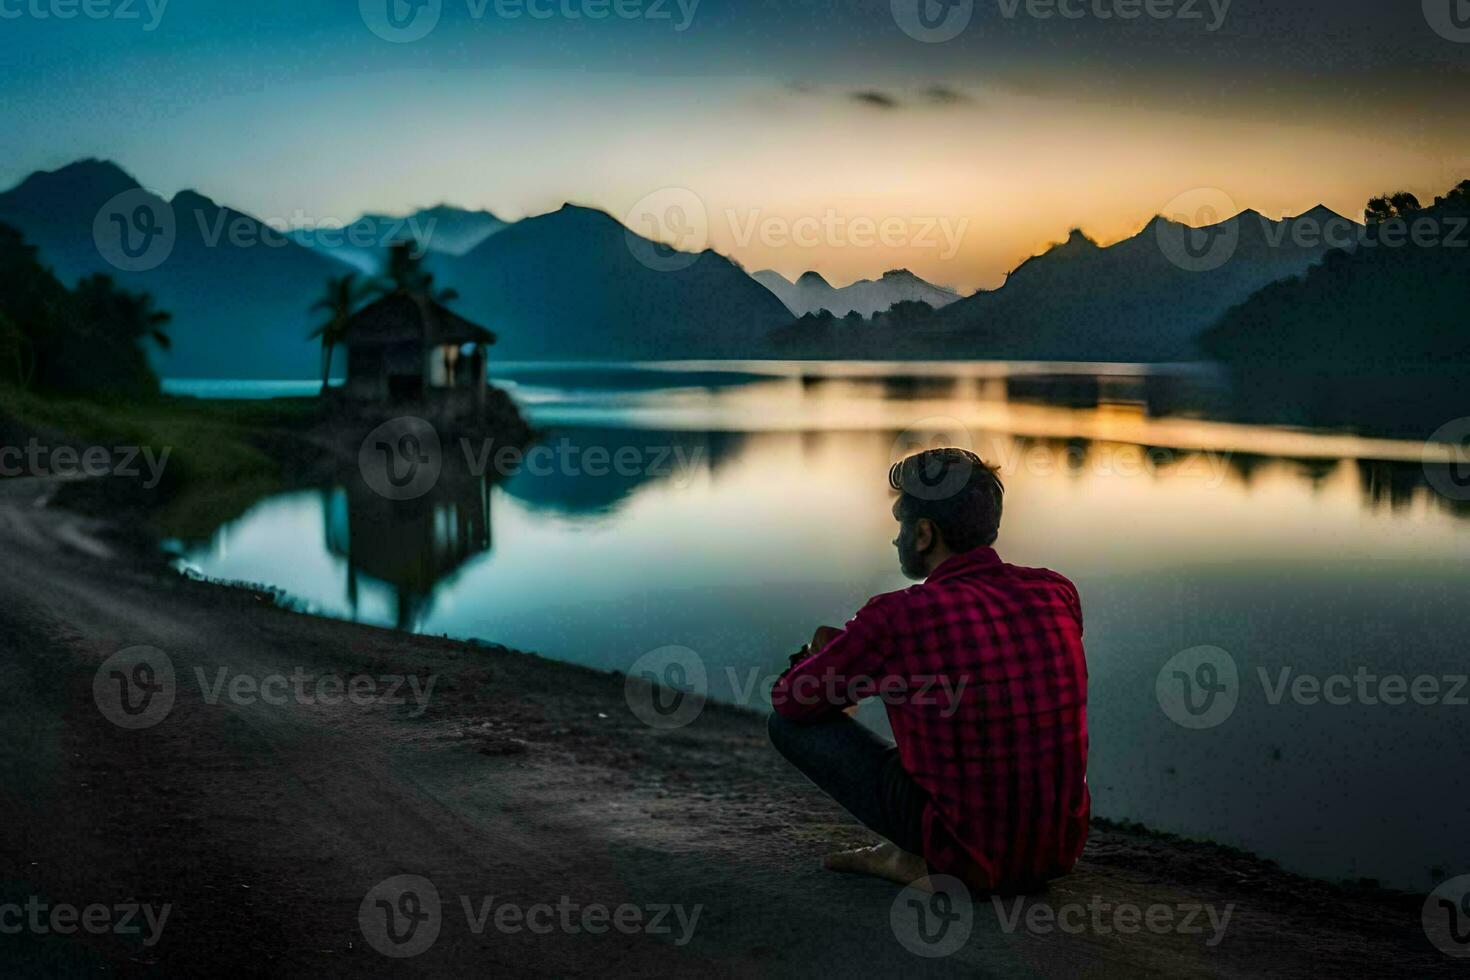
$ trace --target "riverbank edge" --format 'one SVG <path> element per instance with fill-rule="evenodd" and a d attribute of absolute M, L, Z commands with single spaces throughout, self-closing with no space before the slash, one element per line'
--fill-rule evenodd
<path fill-rule="evenodd" d="M 433 740 L 443 751 L 431 754 L 452 785 L 492 778 L 501 799 L 566 806 L 572 799 L 600 801 L 590 813 L 644 811 L 645 817 L 614 827 L 584 812 L 584 847 L 617 848 L 635 827 L 647 854 L 706 866 L 744 885 L 777 873 L 781 900 L 800 903 L 815 886 L 850 903 L 888 902 L 874 882 L 843 881 L 818 868 L 821 853 L 874 840 L 870 834 L 786 766 L 768 745 L 760 712 L 712 701 L 688 727 L 662 732 L 639 722 L 628 704 L 623 673 L 595 669 L 485 642 L 411 633 L 305 613 L 279 588 L 207 581 L 173 572 L 158 549 L 137 548 L 138 538 L 104 518 L 79 516 L 52 501 L 54 481 L 0 481 L 0 530 L 35 548 L 44 534 L 50 554 L 29 575 L 49 568 L 93 595 L 112 594 L 106 605 L 156 601 L 209 631 L 268 637 L 270 654 L 252 669 L 285 672 L 295 665 L 323 674 L 392 673 L 439 681 L 427 711 L 390 713 L 374 731 L 391 742 Z M 1224 845 L 1187 839 L 1124 821 L 1096 818 L 1079 867 L 1024 902 L 1043 911 L 1109 902 L 1151 908 L 1235 910 L 1227 952 L 1207 945 L 1190 953 L 1186 937 L 1114 947 L 1106 935 L 1089 936 L 1076 948 L 1029 933 L 1013 946 L 1003 922 L 1021 906 L 990 896 L 975 896 L 977 905 L 996 908 L 989 935 L 1007 949 L 1049 956 L 1105 956 L 1117 967 L 1171 962 L 1185 973 L 1293 962 L 1378 963 L 1384 975 L 1430 975 L 1453 964 L 1431 947 L 1420 926 L 1421 896 L 1361 883 L 1327 882 L 1282 870 L 1276 863 Z M 588 777 L 607 784 L 589 796 Z"/>
<path fill-rule="evenodd" d="M 617 696 L 622 699 L 626 673 L 615 669 L 604 670 L 506 646 L 485 638 L 415 633 L 405 633 L 392 627 L 354 621 L 311 611 L 306 601 L 271 583 L 220 579 L 179 568 L 177 556 L 160 547 L 145 549 L 136 547 L 137 539 L 133 537 L 132 561 L 154 574 L 178 577 L 203 588 L 248 597 L 256 603 L 267 604 L 279 612 L 346 627 L 379 630 L 392 634 L 426 638 L 455 647 L 459 652 L 525 658 L 550 670 L 569 671 L 617 688 Z M 1261 874 L 1337 890 L 1362 899 L 1422 903 L 1428 893 L 1388 887 L 1375 879 L 1335 879 L 1318 877 L 1285 869 L 1279 862 L 1245 849 L 1206 838 L 1160 830 L 1133 819 L 1092 815 L 1090 839 L 1101 832 L 1257 866 Z M 764 734 L 766 714 L 754 707 L 710 700 L 703 710 L 715 710 L 735 721 L 744 720 Z"/>

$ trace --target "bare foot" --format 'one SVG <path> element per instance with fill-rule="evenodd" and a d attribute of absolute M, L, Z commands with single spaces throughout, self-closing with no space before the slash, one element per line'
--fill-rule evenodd
<path fill-rule="evenodd" d="M 824 867 L 837 872 L 872 875 L 907 886 L 911 885 L 927 890 L 929 872 L 923 859 L 899 848 L 891 842 L 884 841 L 877 846 L 833 853 L 824 857 Z"/>

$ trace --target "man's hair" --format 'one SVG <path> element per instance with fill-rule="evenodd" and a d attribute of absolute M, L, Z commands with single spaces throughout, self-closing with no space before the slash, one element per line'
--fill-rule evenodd
<path fill-rule="evenodd" d="M 1004 487 L 996 471 L 973 452 L 956 448 L 924 450 L 893 465 L 888 476 L 891 488 L 900 493 L 898 515 L 904 523 L 926 517 L 935 525 L 949 550 L 959 553 L 990 545 L 996 540 L 1002 515 Z"/>

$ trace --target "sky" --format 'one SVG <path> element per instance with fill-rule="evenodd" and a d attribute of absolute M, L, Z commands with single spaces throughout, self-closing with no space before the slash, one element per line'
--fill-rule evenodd
<path fill-rule="evenodd" d="M 1470 0 L 921 0 L 714 0 L 65 0 L 0 0 L 0 187 L 87 156 L 115 160 L 147 187 L 168 196 L 186 187 L 270 221 L 294 225 L 345 224 L 365 211 L 399 213 L 444 202 L 518 219 L 572 202 L 602 208 L 637 229 L 684 246 L 711 246 L 753 271 L 769 267 L 792 278 L 812 268 L 838 285 L 900 267 L 962 290 L 999 285 L 1007 271 L 1078 227 L 1104 245 L 1135 233 L 1158 212 L 1200 224 L 1211 215 L 1180 211 L 1179 197 L 1281 217 L 1322 204 L 1357 218 L 1368 196 L 1402 188 L 1429 198 L 1470 175 Z"/>

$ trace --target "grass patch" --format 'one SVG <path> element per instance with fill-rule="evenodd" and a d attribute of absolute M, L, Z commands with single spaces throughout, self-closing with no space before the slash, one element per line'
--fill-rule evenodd
<path fill-rule="evenodd" d="M 0 385 L 0 415 L 9 420 L 7 442 L 34 436 L 43 446 L 59 445 L 146 448 L 155 459 L 167 459 L 158 487 L 130 501 L 147 509 L 147 522 L 168 536 L 194 538 L 209 534 L 221 521 L 237 514 L 258 498 L 283 487 L 282 445 L 302 442 L 301 435 L 318 421 L 320 409 L 316 399 L 278 399 L 266 401 L 214 400 L 164 396 L 142 400 L 113 400 L 89 397 L 49 397 Z"/>

